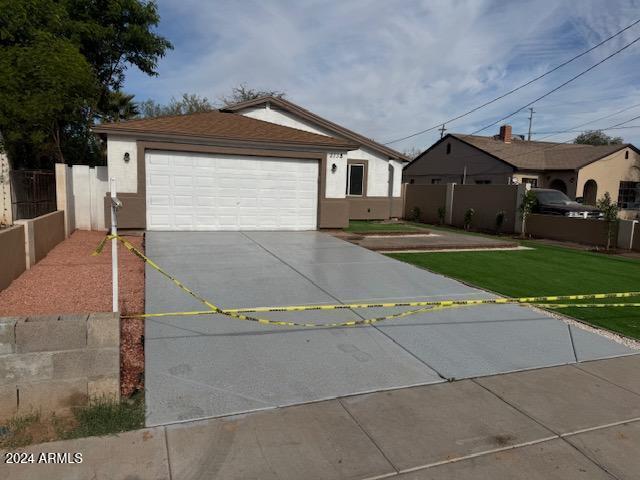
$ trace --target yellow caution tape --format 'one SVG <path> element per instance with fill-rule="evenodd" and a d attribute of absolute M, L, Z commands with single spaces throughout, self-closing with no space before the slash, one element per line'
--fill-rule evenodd
<path fill-rule="evenodd" d="M 386 320 L 396 319 L 419 313 L 430 312 L 447 308 L 491 304 L 528 304 L 544 308 L 562 308 L 627 307 L 640 307 L 640 303 L 609 303 L 585 304 L 575 303 L 569 304 L 541 303 L 555 301 L 639 297 L 640 292 L 623 292 L 573 295 L 526 297 L 509 298 L 501 297 L 490 299 L 472 299 L 382 303 L 365 303 L 322 305 L 308 305 L 227 309 L 222 309 L 190 289 L 155 263 L 129 242 L 118 235 L 107 235 L 100 243 L 92 255 L 100 255 L 107 240 L 118 239 L 126 248 L 164 276 L 185 292 L 209 308 L 205 311 L 193 311 L 137 314 L 123 316 L 123 318 L 147 318 L 177 316 L 188 316 L 220 314 L 239 320 L 252 321 L 261 324 L 279 326 L 324 328 L 333 327 L 346 327 L 371 324 Z M 392 308 L 395 307 L 420 307 L 415 309 L 379 317 L 327 323 L 280 321 L 246 315 L 244 313 L 290 312 L 334 310 L 345 309 Z"/>

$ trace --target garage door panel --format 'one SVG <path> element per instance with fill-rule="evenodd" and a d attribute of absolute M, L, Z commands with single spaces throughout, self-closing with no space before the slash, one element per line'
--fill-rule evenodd
<path fill-rule="evenodd" d="M 148 229 L 169 230 L 273 230 L 284 229 L 303 230 L 316 228 L 317 206 L 318 162 L 313 160 L 264 157 L 248 157 L 191 153 L 151 151 L 146 154 L 147 198 L 147 219 Z"/>

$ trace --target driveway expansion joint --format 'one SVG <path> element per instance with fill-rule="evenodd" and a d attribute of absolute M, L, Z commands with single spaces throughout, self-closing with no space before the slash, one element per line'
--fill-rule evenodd
<path fill-rule="evenodd" d="M 390 459 L 383 450 L 377 443 L 373 437 L 363 426 L 353 414 L 349 410 L 344 404 L 340 398 L 335 399 L 354 422 L 358 427 L 369 439 L 380 453 L 395 471 L 397 475 L 400 471 L 394 463 Z"/>
<path fill-rule="evenodd" d="M 489 388 L 476 381 L 476 379 L 470 379 L 476 384 L 480 386 L 495 396 L 500 400 L 531 420 L 554 434 L 556 438 L 561 440 L 575 450 L 598 468 L 617 480 L 623 480 L 613 474 L 606 468 L 590 456 L 589 456 L 566 438 L 572 435 L 576 435 L 583 432 L 582 430 L 575 433 L 568 432 L 564 434 L 558 432 L 543 423 L 535 417 L 505 399 L 500 395 Z M 611 425 L 605 425 L 592 428 L 589 431 L 610 427 Z M 628 420 L 621 423 L 627 423 L 630 421 Z"/>
<path fill-rule="evenodd" d="M 570 365 L 573 367 L 598 379 L 606 382 L 617 387 L 635 395 L 640 396 L 640 393 L 629 388 L 618 384 L 591 371 L 583 368 L 581 368 L 581 363 L 585 362 L 578 362 Z M 610 357 L 613 358 L 621 358 L 619 357 Z"/>

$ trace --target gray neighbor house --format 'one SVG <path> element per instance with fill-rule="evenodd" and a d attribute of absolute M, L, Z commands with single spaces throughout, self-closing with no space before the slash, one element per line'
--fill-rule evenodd
<path fill-rule="evenodd" d="M 594 204 L 605 192 L 609 192 L 613 200 L 618 202 L 623 217 L 636 218 L 640 212 L 640 150 L 630 144 L 597 146 L 524 140 L 522 136 L 512 134 L 511 125 L 502 125 L 497 136 L 481 136 L 458 134 L 447 134 L 408 164 L 403 171 L 403 182 L 411 184 L 434 184 L 447 183 L 470 184 L 501 184 L 530 183 L 533 187 L 558 189 L 574 199 L 581 197 L 586 204 Z"/>

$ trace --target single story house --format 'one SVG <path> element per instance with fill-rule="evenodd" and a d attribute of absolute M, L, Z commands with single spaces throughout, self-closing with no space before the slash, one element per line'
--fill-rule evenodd
<path fill-rule="evenodd" d="M 106 138 L 107 148 L 108 176 L 116 180 L 117 194 L 124 204 L 118 215 L 120 228 L 159 230 L 310 230 L 320 228 L 341 228 L 347 226 L 350 219 L 385 219 L 402 216 L 402 168 L 409 160 L 402 154 L 314 114 L 286 100 L 273 97 L 262 97 L 218 111 L 126 121 L 97 126 L 93 130 Z M 110 204 L 105 196 L 105 210 Z"/>
<path fill-rule="evenodd" d="M 524 140 L 522 136 L 512 135 L 511 125 L 502 125 L 497 136 L 480 136 L 449 133 L 417 157 L 404 168 L 403 182 L 419 184 L 455 183 L 476 184 L 501 184 L 528 183 L 535 187 L 558 189 L 574 199 L 578 198 L 587 204 L 594 204 L 605 192 L 609 192 L 613 200 L 618 202 L 623 217 L 634 218 L 640 211 L 640 152 L 633 144 L 625 144 L 597 146 Z"/>

